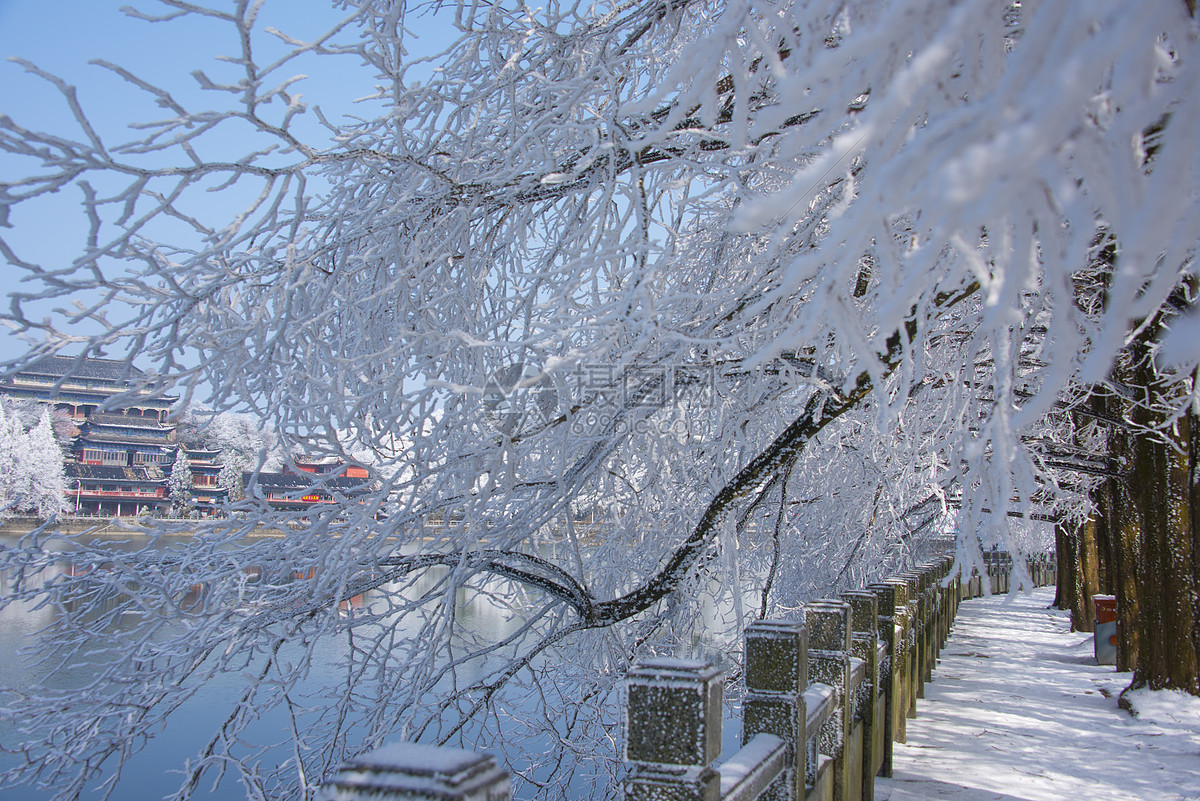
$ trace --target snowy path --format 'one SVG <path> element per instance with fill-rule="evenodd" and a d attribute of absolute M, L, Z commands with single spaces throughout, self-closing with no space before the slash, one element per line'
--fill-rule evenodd
<path fill-rule="evenodd" d="M 895 745 L 894 778 L 876 781 L 876 800 L 885 801 L 948 799 L 955 801 L 1200 801 L 1200 700 L 1178 692 L 1139 692 L 1131 695 L 1140 715 L 1134 719 L 1117 707 L 1116 695 L 1128 682 L 1130 676 L 1093 663 L 1091 634 L 1071 632 L 1065 614 L 1047 608 L 1055 595 L 1052 586 L 1015 598 L 974 599 L 962 603 L 954 631 L 923 699 L 918 700 L 918 718 L 908 720 L 908 743 Z"/>

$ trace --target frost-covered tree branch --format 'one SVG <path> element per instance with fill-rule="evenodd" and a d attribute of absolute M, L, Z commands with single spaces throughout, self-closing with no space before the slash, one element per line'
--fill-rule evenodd
<path fill-rule="evenodd" d="M 1028 520 L 1085 508 L 1089 478 L 1079 478 L 1079 429 L 1068 416 L 1151 319 L 1163 328 L 1161 372 L 1179 391 L 1160 395 L 1177 414 L 1195 400 L 1196 349 L 1180 338 L 1193 320 L 1197 212 L 1197 27 L 1185 3 L 824 2 L 411 5 L 366 1 L 338 5 L 340 18 L 311 42 L 262 25 L 260 3 L 208 8 L 170 0 L 143 17 L 181 28 L 201 18 L 228 31 L 222 58 L 181 81 L 100 65 L 157 104 L 121 141 L 91 118 L 89 98 L 33 65 L 75 119 L 75 131 L 40 131 L 0 116 L 0 149 L 29 168 L 0 184 L 0 221 L 17 226 L 60 191 L 83 201 L 76 260 L 48 265 L 14 237 L 0 236 L 0 250 L 22 279 L 2 319 L 29 336 L 30 358 L 70 348 L 121 354 L 149 373 L 143 389 L 270 422 L 284 454 L 333 457 L 370 468 L 372 490 L 299 515 L 272 510 L 251 478 L 228 520 L 154 526 L 144 547 L 125 552 L 80 539 L 67 554 L 47 554 L 39 531 L 2 550 L 8 607 L 55 609 L 47 670 L 94 664 L 96 677 L 70 697 L 4 699 L 30 744 L 10 778 L 82 786 L 108 754 L 123 759 L 211 679 L 243 671 L 251 678 L 187 769 L 180 799 L 225 769 L 266 798 L 309 793 L 341 758 L 396 736 L 546 750 L 547 762 L 518 768 L 547 798 L 564 795 L 573 751 L 600 750 L 611 736 L 603 709 L 628 661 L 651 651 L 691 654 L 731 647 L 743 623 L 910 562 L 956 525 L 959 564 L 970 570 L 986 547 L 1030 545 Z M 304 98 L 299 63 L 357 64 L 357 117 L 338 116 Z M 416 32 L 442 24 L 449 43 L 441 54 L 414 56 Z M 564 723 L 546 714 L 584 696 L 591 702 Z M 254 723 L 286 712 L 287 724 L 265 738 Z"/>

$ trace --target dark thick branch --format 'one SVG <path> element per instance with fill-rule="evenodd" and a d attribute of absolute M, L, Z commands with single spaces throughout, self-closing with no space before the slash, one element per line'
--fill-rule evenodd
<path fill-rule="evenodd" d="M 860 404 L 875 388 L 870 372 L 864 370 L 858 376 L 852 389 L 847 393 L 817 393 L 807 403 L 802 414 L 785 429 L 771 444 L 740 471 L 711 501 L 690 536 L 671 556 L 659 572 L 641 586 L 622 597 L 596 604 L 593 626 L 609 625 L 642 612 L 671 592 L 696 563 L 703 551 L 709 548 L 723 515 L 744 496 L 770 479 L 782 468 L 793 461 L 814 437 L 829 425 Z M 916 337 L 918 325 L 915 309 L 902 330 L 895 331 L 887 340 L 885 353 L 876 355 L 882 368 L 880 377 L 886 379 L 900 363 L 906 346 Z M 938 294 L 933 303 L 934 309 L 946 309 L 975 293 L 980 285 L 973 283 L 959 292 Z"/>

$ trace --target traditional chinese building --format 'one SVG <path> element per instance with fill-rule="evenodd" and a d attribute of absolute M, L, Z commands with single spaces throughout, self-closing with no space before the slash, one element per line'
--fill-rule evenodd
<path fill-rule="evenodd" d="M 64 465 L 68 488 L 68 500 L 75 515 L 110 517 L 132 516 L 165 512 L 170 503 L 162 470 L 155 466 L 123 467 L 83 464 L 68 461 Z"/>
<path fill-rule="evenodd" d="M 348 464 L 335 458 L 311 459 L 295 458 L 292 463 L 296 472 L 325 475 L 335 477 L 362 479 L 368 478 L 369 474 L 366 468 L 358 465 Z M 282 472 L 286 474 L 294 472 L 289 466 L 285 465 Z"/>
<path fill-rule="evenodd" d="M 219 484 L 221 465 L 218 451 L 194 447 L 185 447 L 185 454 L 192 476 L 192 501 L 195 508 L 206 517 L 214 514 L 224 501 L 227 493 Z"/>
<path fill-rule="evenodd" d="M 73 445 L 74 456 L 80 464 L 124 467 L 152 465 L 162 467 L 171 462 L 175 448 L 172 438 L 175 430 L 175 425 L 163 422 L 156 416 L 145 416 L 124 410 L 119 413 L 91 413 L 80 425 L 80 432 Z"/>
<path fill-rule="evenodd" d="M 178 396 L 158 395 L 136 387 L 147 379 L 147 374 L 124 361 L 107 359 L 64 356 L 49 356 L 36 361 L 8 378 L 0 379 L 0 392 L 15 398 L 27 398 L 50 404 L 77 422 L 85 421 L 105 404 L 111 403 L 106 412 L 153 419 L 166 424 L 171 407 L 178 401 Z"/>
<path fill-rule="evenodd" d="M 243 479 L 248 497 L 265 501 L 268 506 L 278 511 L 301 510 L 322 504 L 335 503 L 335 495 L 353 497 L 366 491 L 370 485 L 364 477 L 349 477 L 337 474 L 317 480 L 308 471 L 298 472 L 261 472 L 257 474 L 245 473 Z"/>
<path fill-rule="evenodd" d="M 63 462 L 68 489 L 68 508 L 80 515 L 130 516 L 161 511 L 167 503 L 164 467 L 172 460 L 174 426 L 167 419 L 177 396 L 158 394 L 143 388 L 148 375 L 125 361 L 53 355 L 36 361 L 20 371 L 0 381 L 0 392 L 13 398 L 32 400 L 46 404 L 73 422 L 76 433 Z"/>
<path fill-rule="evenodd" d="M 63 463 L 68 487 L 68 507 L 74 514 L 111 517 L 169 513 L 171 504 L 167 482 L 177 449 L 183 446 L 191 473 L 191 510 L 205 516 L 221 513 L 228 493 L 220 485 L 221 455 L 216 451 L 182 445 L 176 441 L 176 427 L 169 414 L 178 397 L 153 393 L 141 388 L 148 375 L 125 361 L 52 355 L 39 360 L 0 382 L 0 394 L 46 403 L 73 422 L 76 432 Z M 299 459 L 281 472 L 244 473 L 243 486 L 254 488 L 253 496 L 277 510 L 300 510 L 318 504 L 334 503 L 334 495 L 352 496 L 368 487 L 366 468 L 328 459 L 314 460 Z"/>

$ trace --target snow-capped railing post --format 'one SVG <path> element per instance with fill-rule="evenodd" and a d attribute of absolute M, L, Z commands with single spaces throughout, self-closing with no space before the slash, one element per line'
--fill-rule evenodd
<path fill-rule="evenodd" d="M 908 624 L 905 642 L 906 666 L 906 688 L 905 693 L 907 705 L 902 713 L 908 718 L 915 718 L 917 711 L 917 702 L 922 677 L 920 655 L 920 630 L 921 626 L 919 582 L 915 576 L 905 573 L 896 577 L 906 588 L 905 596 L 908 610 Z"/>
<path fill-rule="evenodd" d="M 906 722 L 913 704 L 912 686 L 913 676 L 912 632 L 913 624 L 908 582 L 894 576 L 883 583 L 894 588 L 894 603 L 895 645 L 892 658 L 892 668 L 895 675 L 896 692 L 893 701 L 893 738 L 895 742 L 906 743 Z"/>
<path fill-rule="evenodd" d="M 982 596 L 982 578 L 978 568 L 973 567 L 969 578 L 964 582 L 963 599 L 972 599 Z"/>
<path fill-rule="evenodd" d="M 921 621 L 920 625 L 921 639 L 921 671 L 919 675 L 919 698 L 924 698 L 925 684 L 931 680 L 938 633 L 938 596 L 931 568 L 927 563 L 914 569 L 920 588 Z"/>
<path fill-rule="evenodd" d="M 880 661 L 878 630 L 878 600 L 874 593 L 867 591 L 851 591 L 842 594 L 842 598 L 850 607 L 851 629 L 852 633 L 851 654 L 865 664 L 865 676 L 857 691 L 855 701 L 855 727 L 861 728 L 861 762 L 859 766 L 862 801 L 873 801 L 874 777 L 879 769 L 880 755 L 883 750 L 883 719 L 885 702 L 880 690 Z"/>
<path fill-rule="evenodd" d="M 781 738 L 787 744 L 787 767 L 776 783 L 771 798 L 780 801 L 805 801 L 807 739 L 805 726 L 807 713 L 803 692 L 808 688 L 808 649 L 807 630 L 801 622 L 794 620 L 767 620 L 754 623 L 745 631 L 744 676 L 746 695 L 743 704 L 743 743 L 747 744 L 758 734 L 767 733 Z"/>
<path fill-rule="evenodd" d="M 317 797 L 321 801 L 511 801 L 511 780 L 509 772 L 497 766 L 494 756 L 447 747 L 438 747 L 408 743 L 394 743 L 347 761 L 331 779 L 322 785 Z"/>
<path fill-rule="evenodd" d="M 1053 561 L 1053 555 L 1047 552 L 1034 553 L 1024 557 L 1024 563 L 1027 575 L 1035 588 L 1054 584 L 1056 580 L 1056 568 Z"/>
<path fill-rule="evenodd" d="M 988 552 L 984 554 L 989 578 L 991 595 L 1007 593 L 1009 589 L 1009 575 L 1011 567 L 1006 558 L 1007 554 L 996 552 Z"/>
<path fill-rule="evenodd" d="M 940 558 L 926 563 L 924 570 L 930 584 L 930 596 L 932 600 L 932 612 L 930 646 L 930 677 L 940 658 L 940 652 L 949 634 L 950 622 L 950 609 L 948 588 L 944 584 L 944 579 L 947 574 L 946 566 Z"/>
<path fill-rule="evenodd" d="M 947 555 L 943 560 L 943 580 L 949 579 L 947 586 L 947 595 L 949 607 L 947 634 L 947 639 L 955 621 L 961 601 L 961 576 L 957 573 L 951 574 L 954 564 L 954 559 Z"/>
<path fill-rule="evenodd" d="M 916 570 L 920 579 L 923 602 L 924 649 L 923 656 L 922 692 L 920 697 L 924 697 L 924 685 L 932 680 L 933 671 L 936 665 L 936 657 L 938 649 L 940 604 L 940 591 L 933 566 L 927 564 Z"/>
<path fill-rule="evenodd" d="M 691 660 L 657 658 L 640 663 L 628 673 L 625 704 L 625 760 L 632 766 L 624 784 L 626 801 L 717 801 L 720 797 L 720 777 L 712 767 L 721 750 L 723 674 L 710 663 Z"/>
<path fill-rule="evenodd" d="M 809 633 L 809 670 L 811 681 L 827 684 L 835 690 L 836 709 L 820 731 L 819 750 L 833 759 L 833 801 L 857 797 L 860 779 L 852 767 L 855 757 L 852 751 L 851 735 L 854 711 L 855 677 L 861 679 L 861 672 L 852 672 L 850 653 L 851 647 L 850 606 L 840 600 L 821 600 L 805 605 L 806 623 Z M 857 753 L 861 759 L 861 748 Z"/>
<path fill-rule="evenodd" d="M 930 674 L 930 667 L 928 663 L 929 647 L 929 625 L 931 618 L 931 601 L 926 574 L 918 570 L 902 572 L 901 577 L 910 581 L 910 605 L 913 615 L 914 649 L 913 702 L 909 716 L 916 716 L 916 699 L 924 699 L 924 685 Z"/>
<path fill-rule="evenodd" d="M 897 589 L 895 585 L 883 583 L 869 585 L 867 589 L 877 597 L 877 634 L 882 656 L 879 663 L 879 675 L 880 693 L 883 700 L 882 714 L 877 717 L 877 726 L 881 733 L 882 750 L 878 757 L 878 774 L 889 778 L 892 774 L 893 743 L 897 732 L 895 710 L 899 697 L 899 674 L 896 669 L 898 644 L 900 639 L 897 635 L 898 627 L 896 622 L 897 604 Z"/>

